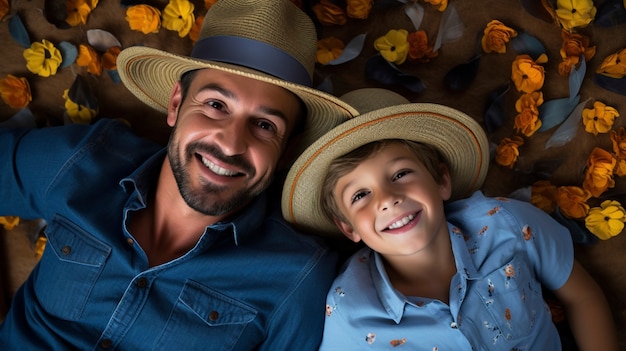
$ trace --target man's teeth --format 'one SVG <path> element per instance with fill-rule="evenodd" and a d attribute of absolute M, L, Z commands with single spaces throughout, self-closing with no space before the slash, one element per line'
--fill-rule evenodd
<path fill-rule="evenodd" d="M 225 169 L 209 161 L 204 158 L 202 158 L 202 163 L 213 172 L 219 175 L 226 176 L 234 176 L 234 175 L 238 174 L 238 172 Z"/>
<path fill-rule="evenodd" d="M 401 227 L 405 225 L 415 218 L 415 216 L 413 215 L 409 215 L 396 222 L 395 222 L 388 227 L 390 229 L 396 229 Z"/>

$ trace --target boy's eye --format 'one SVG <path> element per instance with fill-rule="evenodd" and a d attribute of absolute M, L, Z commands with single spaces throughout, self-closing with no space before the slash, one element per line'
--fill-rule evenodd
<path fill-rule="evenodd" d="M 364 197 L 369 193 L 365 191 L 360 191 L 353 195 L 353 196 L 351 200 L 351 203 L 354 203 L 358 201 Z"/>
<path fill-rule="evenodd" d="M 395 174 L 392 180 L 394 180 L 394 181 L 399 179 L 410 173 L 410 171 L 408 170 L 404 170 Z"/>

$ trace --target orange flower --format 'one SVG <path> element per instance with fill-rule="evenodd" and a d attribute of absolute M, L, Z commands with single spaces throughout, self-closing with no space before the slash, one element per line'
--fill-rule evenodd
<path fill-rule="evenodd" d="M 108 49 L 107 50 L 102 56 L 102 65 L 104 69 L 111 70 L 115 70 L 117 69 L 116 64 L 117 57 L 121 51 L 121 47 L 117 46 L 113 46 Z"/>
<path fill-rule="evenodd" d="M 79 44 L 79 52 L 78 56 L 76 60 L 76 64 L 82 67 L 87 67 L 88 72 L 98 76 L 102 73 L 102 63 L 100 59 L 99 55 L 91 46 L 84 44 Z"/>
<path fill-rule="evenodd" d="M 503 138 L 497 147 L 496 152 L 496 156 L 495 160 L 497 164 L 507 167 L 512 168 L 517 160 L 519 153 L 518 148 L 525 143 L 522 138 L 517 136 L 510 138 Z"/>
<path fill-rule="evenodd" d="M 426 32 L 423 30 L 413 32 L 409 33 L 407 39 L 409 44 L 408 59 L 415 62 L 425 63 L 429 62 L 431 58 L 438 56 L 438 52 L 433 52 L 434 47 L 428 45 L 428 38 Z"/>
<path fill-rule="evenodd" d="M 18 225 L 19 225 L 20 217 L 14 216 L 0 216 L 0 225 L 2 225 L 5 230 L 10 230 L 14 228 Z"/>
<path fill-rule="evenodd" d="M 540 92 L 535 92 L 522 95 L 516 102 L 515 106 L 518 113 L 514 120 L 514 129 L 528 137 L 532 136 L 541 126 L 542 122 L 539 118 L 539 112 L 538 108 L 543 102 L 543 94 Z"/>
<path fill-rule="evenodd" d="M 189 33 L 189 38 L 195 43 L 198 39 L 199 35 L 205 16 L 204 14 L 197 16 L 193 25 Z"/>
<path fill-rule="evenodd" d="M 606 57 L 599 67 L 595 72 L 601 74 L 614 78 L 623 78 L 626 74 L 626 48 L 625 48 L 617 52 Z"/>
<path fill-rule="evenodd" d="M 531 188 L 531 197 L 530 202 L 535 206 L 541 209 L 545 212 L 549 213 L 553 213 L 555 209 L 556 205 L 556 200 L 555 196 L 556 192 L 556 186 L 550 183 L 550 181 L 545 180 L 541 180 L 534 183 Z"/>
<path fill-rule="evenodd" d="M 8 0 L 0 0 L 0 19 L 4 18 L 7 15 L 9 11 L 9 4 Z"/>
<path fill-rule="evenodd" d="M 626 176 L 626 159 L 618 159 L 614 170 L 614 174 L 621 177 L 624 176 Z"/>
<path fill-rule="evenodd" d="M 314 5 L 313 5 L 312 9 L 316 16 L 319 21 L 324 25 L 343 25 L 347 22 L 347 18 L 345 12 L 339 7 L 333 3 L 329 0 L 322 0 Z"/>
<path fill-rule="evenodd" d="M 438 11 L 442 12 L 446 10 L 448 4 L 448 0 L 424 0 L 425 2 L 435 6 L 438 6 Z"/>
<path fill-rule="evenodd" d="M 612 142 L 613 147 L 613 151 L 618 159 L 626 159 L 626 129 L 622 126 L 618 131 L 610 130 L 610 138 Z"/>
<path fill-rule="evenodd" d="M 65 0 L 68 15 L 66 21 L 69 25 L 73 26 L 77 26 L 81 24 L 86 24 L 88 17 L 92 10 L 91 3 L 84 0 Z"/>
<path fill-rule="evenodd" d="M 585 60 L 588 61 L 596 54 L 596 47 L 594 46 L 590 47 L 590 41 L 589 37 L 576 33 L 572 33 L 563 29 L 562 34 L 562 38 L 563 42 L 560 51 L 560 55 L 563 60 L 559 65 L 559 74 L 563 76 L 567 76 L 570 74 L 572 67 L 578 64 L 581 56 L 584 56 Z"/>
<path fill-rule="evenodd" d="M 347 0 L 347 16 L 352 18 L 361 19 L 367 19 L 371 10 L 373 4 L 373 0 Z"/>
<path fill-rule="evenodd" d="M 518 91 L 527 93 L 531 93 L 539 90 L 543 87 L 544 79 L 544 67 L 536 63 L 545 62 L 547 59 L 544 54 L 536 61 L 532 59 L 529 55 L 524 54 L 522 55 L 518 55 L 512 64 L 512 79 Z"/>
<path fill-rule="evenodd" d="M 583 184 L 583 188 L 591 193 L 591 196 L 598 197 L 608 189 L 614 187 L 615 183 L 613 177 L 613 171 L 616 165 L 617 161 L 613 158 L 611 154 L 602 148 L 596 147 L 592 151 L 587 161 L 587 165 L 585 177 Z"/>
<path fill-rule="evenodd" d="M 9 74 L 0 81 L 0 95 L 3 101 L 12 108 L 16 109 L 20 109 L 28 105 L 32 98 L 30 87 L 26 78 L 21 77 L 19 78 Z"/>
<path fill-rule="evenodd" d="M 316 61 L 319 63 L 325 65 L 334 60 L 338 58 L 342 53 L 344 49 L 345 45 L 341 40 L 335 37 L 329 37 L 321 39 L 317 42 Z"/>
<path fill-rule="evenodd" d="M 591 196 L 591 192 L 576 186 L 563 186 L 556 189 L 556 202 L 563 214 L 567 217 L 577 219 L 584 218 L 587 214 L 589 210 L 589 206 L 586 202 Z"/>
<path fill-rule="evenodd" d="M 204 4 L 206 9 L 210 9 L 218 0 L 204 0 Z"/>
<path fill-rule="evenodd" d="M 129 24 L 131 30 L 139 31 L 145 34 L 154 33 L 158 33 L 161 25 L 161 14 L 160 10 L 152 6 L 145 4 L 141 4 L 128 7 L 126 11 L 126 20 Z"/>
<path fill-rule="evenodd" d="M 506 53 L 506 45 L 510 40 L 510 38 L 517 36 L 517 32 L 513 29 L 508 27 L 498 20 L 492 20 L 487 25 L 483 32 L 483 36 L 481 40 L 482 49 L 487 53 L 493 52 L 502 54 Z"/>
<path fill-rule="evenodd" d="M 596 135 L 599 133 L 606 133 L 610 131 L 614 123 L 615 118 L 620 116 L 618 112 L 615 108 L 606 105 L 599 101 L 594 101 L 593 108 L 583 109 L 582 114 L 583 122 L 585 126 L 585 130 L 589 133 Z"/>

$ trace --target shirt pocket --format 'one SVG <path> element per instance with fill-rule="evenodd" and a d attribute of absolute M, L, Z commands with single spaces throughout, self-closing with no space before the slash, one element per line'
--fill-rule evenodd
<path fill-rule="evenodd" d="M 257 311 L 248 305 L 227 296 L 191 280 L 187 280 L 180 294 L 163 332 L 156 345 L 154 350 L 202 350 L 206 349 L 215 350 L 233 350 L 244 330 L 256 317 Z"/>
<path fill-rule="evenodd" d="M 38 266 L 37 275 L 34 281 L 35 291 L 42 306 L 46 311 L 59 318 L 72 321 L 80 319 L 83 309 L 111 251 L 110 247 L 64 217 L 56 216 L 49 222 L 45 231 L 47 239 L 46 248 Z"/>
<path fill-rule="evenodd" d="M 541 319 L 541 315 L 546 313 L 546 306 L 542 297 L 540 284 L 536 279 L 524 255 L 519 254 L 496 270 L 489 274 L 481 281 L 476 284 L 474 289 L 480 296 L 485 308 L 486 314 L 480 317 L 482 325 L 485 342 L 494 343 L 501 339 L 511 342 L 526 337 L 532 333 L 536 321 Z"/>

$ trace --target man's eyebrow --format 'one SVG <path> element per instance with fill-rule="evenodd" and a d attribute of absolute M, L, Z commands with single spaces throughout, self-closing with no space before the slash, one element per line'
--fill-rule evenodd
<path fill-rule="evenodd" d="M 236 94 L 229 90 L 225 88 L 221 85 L 216 83 L 209 83 L 199 88 L 198 92 L 209 91 L 214 91 L 230 99 L 235 100 L 237 103 L 239 100 Z M 278 117 L 286 122 L 288 121 L 287 117 L 283 111 L 271 107 L 265 106 L 260 106 L 259 111 L 267 115 L 272 115 Z"/>

